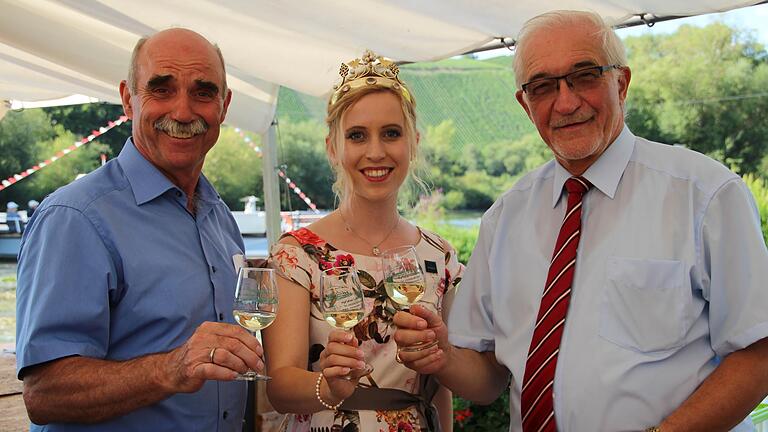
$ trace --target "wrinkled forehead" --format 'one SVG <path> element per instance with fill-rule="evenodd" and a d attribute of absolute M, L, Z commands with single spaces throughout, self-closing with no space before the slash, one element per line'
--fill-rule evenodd
<path fill-rule="evenodd" d="M 576 69 L 590 65 L 601 65 L 605 63 L 607 56 L 605 52 L 597 30 L 594 26 L 580 23 L 566 26 L 552 26 L 539 28 L 528 34 L 525 44 L 517 55 L 522 55 L 521 62 L 523 69 L 523 76 L 526 82 L 533 77 L 560 75 Z"/>
<path fill-rule="evenodd" d="M 138 65 L 138 83 L 145 83 L 154 76 L 169 76 L 175 80 L 202 81 L 211 82 L 221 87 L 224 81 L 224 74 L 220 59 L 213 45 L 201 38 L 159 38 L 158 40 L 152 39 L 148 40 L 139 53 Z"/>

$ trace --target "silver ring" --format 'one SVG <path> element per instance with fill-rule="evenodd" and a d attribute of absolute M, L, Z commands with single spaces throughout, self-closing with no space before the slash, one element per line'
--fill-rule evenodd
<path fill-rule="evenodd" d="M 214 357 L 217 347 L 213 347 L 215 348 L 212 348 L 209 354 L 209 357 L 210 363 L 215 364 L 214 359 Z"/>
<path fill-rule="evenodd" d="M 396 351 L 395 359 L 397 363 L 402 364 L 403 364 L 403 361 L 400 356 L 400 349 L 399 347 Z"/>

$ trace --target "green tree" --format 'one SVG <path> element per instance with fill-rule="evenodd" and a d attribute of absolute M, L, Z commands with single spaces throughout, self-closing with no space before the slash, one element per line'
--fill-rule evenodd
<path fill-rule="evenodd" d="M 436 125 L 427 127 L 421 138 L 419 148 L 419 165 L 417 173 L 427 184 L 432 189 L 448 193 L 453 191 L 450 202 L 462 206 L 466 204 L 457 177 L 467 171 L 466 157 L 457 151 L 454 141 L 456 136 L 456 129 L 452 120 L 446 120 Z"/>
<path fill-rule="evenodd" d="M 421 157 L 428 162 L 429 166 L 436 168 L 443 175 L 455 176 L 462 175 L 470 166 L 470 160 L 457 147 L 455 143 L 456 131 L 456 126 L 452 120 L 446 120 L 436 125 L 427 127 L 420 144 Z"/>
<path fill-rule="evenodd" d="M 549 149 L 536 132 L 527 132 L 516 140 L 493 141 L 486 143 L 477 143 L 461 152 L 454 143 L 456 129 L 452 121 L 445 121 L 434 127 L 428 127 L 423 139 L 421 153 L 424 160 L 425 177 L 433 185 L 433 189 L 445 194 L 440 203 L 448 209 L 486 209 L 524 173 L 533 169 L 544 163 L 552 157 Z"/>
<path fill-rule="evenodd" d="M 278 162 L 285 173 L 320 209 L 334 209 L 335 198 L 331 188 L 334 181 L 334 176 L 326 157 L 325 144 L 325 139 L 327 132 L 326 126 L 316 121 L 311 120 L 303 121 L 293 121 L 289 120 L 282 120 L 278 128 Z M 281 180 L 280 184 L 283 210 L 305 210 L 309 207 L 302 199 L 289 189 L 287 184 Z"/>
<path fill-rule="evenodd" d="M 742 173 L 756 172 L 768 145 L 768 124 L 764 120 L 768 114 L 768 95 L 764 92 L 768 85 L 768 56 L 763 46 L 755 41 L 754 35 L 715 22 L 705 27 L 681 26 L 675 34 L 632 37 L 626 38 L 630 64 L 635 70 L 629 92 L 627 122 L 635 133 L 650 139 L 667 143 L 680 143 L 718 159 Z"/>
<path fill-rule="evenodd" d="M 78 136 L 88 136 L 94 130 L 107 125 L 109 121 L 114 121 L 124 114 L 122 106 L 108 103 L 91 103 L 87 104 L 73 105 L 44 108 L 43 109 L 50 117 L 54 125 L 60 125 Z M 99 142 L 108 146 L 106 153 L 110 159 L 118 155 L 127 139 L 131 134 L 130 121 L 112 129 L 109 133 L 99 137 Z"/>
<path fill-rule="evenodd" d="M 28 185 L 32 192 L 32 196 L 38 199 L 75 180 L 78 175 L 88 173 L 100 166 L 100 155 L 109 149 L 106 145 L 95 140 L 59 158 L 56 162 L 33 174 L 28 180 Z M 56 138 L 40 143 L 40 154 L 47 158 L 54 155 L 58 152 L 71 146 L 78 138 L 72 133 L 64 130 L 60 127 L 56 127 L 59 134 Z"/>
<path fill-rule="evenodd" d="M 221 130 L 219 138 L 216 144 L 207 155 L 203 171 L 207 177 L 215 187 L 222 198 L 232 210 L 243 210 L 242 198 L 253 195 L 263 200 L 262 160 L 259 154 L 251 148 L 234 128 L 225 126 Z M 257 135 L 249 138 L 255 138 L 254 143 L 258 145 L 260 141 Z"/>
<path fill-rule="evenodd" d="M 478 160 L 482 162 L 482 167 L 487 174 L 493 176 L 500 176 L 506 174 L 516 178 L 525 173 L 536 168 L 552 158 L 552 152 L 541 139 L 537 132 L 529 132 L 515 140 L 499 141 L 478 146 L 474 153 L 480 156 Z"/>
<path fill-rule="evenodd" d="M 47 156 L 42 157 L 40 144 L 57 136 L 58 132 L 51 124 L 49 117 L 42 110 L 32 109 L 33 110 L 14 111 L 8 112 L 0 123 L 0 180 L 3 180 L 35 165 Z M 28 199 L 35 198 L 39 200 L 40 195 L 30 186 L 30 177 L 0 192 L 0 203 L 4 212 L 4 204 L 8 201 L 17 201 L 23 209 Z M 38 175 L 33 173 L 32 177 Z"/>
<path fill-rule="evenodd" d="M 768 243 L 768 181 L 754 176 L 755 175 L 747 174 L 743 178 L 747 186 L 749 187 L 752 194 L 761 219 L 761 225 L 765 243 Z"/>

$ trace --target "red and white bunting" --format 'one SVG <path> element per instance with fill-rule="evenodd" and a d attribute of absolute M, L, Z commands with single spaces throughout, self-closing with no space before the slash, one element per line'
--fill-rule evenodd
<path fill-rule="evenodd" d="M 120 116 L 117 120 L 108 122 L 107 127 L 100 127 L 99 130 L 93 130 L 90 135 L 79 140 L 68 147 L 59 151 L 48 159 L 33 166 L 0 182 L 0 191 L 12 185 L 69 154 L 75 150 L 86 144 L 115 127 L 120 125 L 128 120 L 128 116 Z"/>
<path fill-rule="evenodd" d="M 316 213 L 320 213 L 316 206 L 308 196 L 289 178 L 287 176 L 282 170 L 278 169 L 278 175 L 285 180 L 286 183 L 292 191 L 302 199 L 308 206 L 312 210 Z M 256 146 L 248 136 L 246 136 L 244 132 L 238 128 L 235 128 L 235 130 L 254 151 L 261 157 L 262 153 L 260 147 Z"/>

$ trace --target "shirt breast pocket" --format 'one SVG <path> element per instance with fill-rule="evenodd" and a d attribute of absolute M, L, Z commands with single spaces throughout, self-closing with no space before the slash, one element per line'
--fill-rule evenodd
<path fill-rule="evenodd" d="M 609 257 L 606 269 L 606 284 L 600 308 L 600 317 L 599 332 L 603 338 L 625 348 L 647 353 L 670 350 L 680 347 L 683 343 L 687 328 L 685 313 L 686 305 L 691 302 L 690 283 L 686 277 L 684 265 L 682 261 L 639 259 Z"/>

